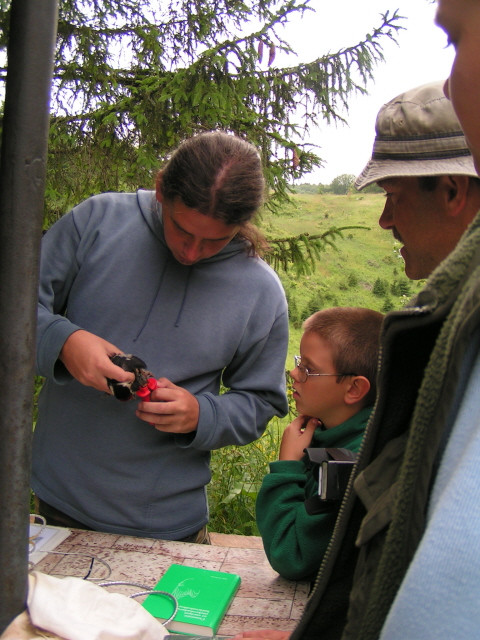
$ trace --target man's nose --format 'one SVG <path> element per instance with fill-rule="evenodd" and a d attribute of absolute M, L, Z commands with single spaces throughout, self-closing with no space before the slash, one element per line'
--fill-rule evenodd
<path fill-rule="evenodd" d="M 389 209 L 388 203 L 386 203 L 383 210 L 378 222 L 380 227 L 383 229 L 387 230 L 393 227 L 393 219 Z"/>

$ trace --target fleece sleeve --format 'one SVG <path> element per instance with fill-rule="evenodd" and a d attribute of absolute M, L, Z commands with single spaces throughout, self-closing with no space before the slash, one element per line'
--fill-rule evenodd
<path fill-rule="evenodd" d="M 79 241 L 79 233 L 75 226 L 73 215 L 70 213 L 61 218 L 45 235 L 42 242 L 41 254 L 38 311 L 37 324 L 37 374 L 47 377 L 54 378 L 60 383 L 68 380 L 72 377 L 58 360 L 58 356 L 67 338 L 80 328 L 71 322 L 63 315 L 67 305 L 69 292 L 78 269 L 76 258 L 76 252 Z"/>
<path fill-rule="evenodd" d="M 305 499 L 306 470 L 303 461 L 277 461 L 270 464 L 270 473 L 264 479 L 257 499 L 256 512 L 257 524 L 261 534 L 265 551 L 271 565 L 281 576 L 293 580 L 307 579 L 312 577 L 318 570 L 332 533 L 335 522 L 336 510 L 314 515 L 307 514 L 304 503 Z"/>
<path fill-rule="evenodd" d="M 243 445 L 253 441 L 261 436 L 273 415 L 284 416 L 288 410 L 286 391 L 285 365 L 288 342 L 288 315 L 282 291 L 277 297 L 278 312 L 274 320 L 265 321 L 262 334 L 258 340 L 254 342 L 247 335 L 233 362 L 223 371 L 223 380 L 228 392 L 219 395 L 208 393 L 197 395 L 200 411 L 198 426 L 192 445 L 201 450 L 211 450 L 230 445 Z"/>

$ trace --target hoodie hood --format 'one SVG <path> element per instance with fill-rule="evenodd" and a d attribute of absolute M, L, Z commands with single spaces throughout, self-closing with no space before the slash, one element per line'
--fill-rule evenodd
<path fill-rule="evenodd" d="M 137 190 L 137 196 L 138 202 L 141 213 L 148 226 L 174 259 L 166 242 L 164 233 L 162 211 L 162 205 L 156 198 L 155 191 L 145 190 Z M 231 258 L 234 255 L 248 250 L 248 246 L 245 240 L 235 237 L 231 241 L 216 254 L 206 259 L 203 259 L 190 266 L 194 267 L 197 264 L 201 264 L 212 263 Z"/>

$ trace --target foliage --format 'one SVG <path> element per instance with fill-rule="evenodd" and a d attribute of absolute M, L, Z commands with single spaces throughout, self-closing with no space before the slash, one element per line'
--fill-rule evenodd
<path fill-rule="evenodd" d="M 261 438 L 246 446 L 230 446 L 212 453 L 211 465 L 213 480 L 208 487 L 208 494 L 210 514 L 209 528 L 213 531 L 246 535 L 259 535 L 255 515 L 255 508 L 256 498 L 263 478 L 268 472 L 268 463 L 278 457 L 278 447 L 283 430 L 282 421 L 274 417 L 270 422 L 267 429 Z"/>
<path fill-rule="evenodd" d="M 406 279 L 396 279 L 391 283 L 390 290 L 393 295 L 398 296 L 402 296 L 408 298 L 411 294 L 411 287 L 410 282 Z"/>
<path fill-rule="evenodd" d="M 313 10 L 308 0 L 166 0 L 156 3 L 141 0 L 60 0 L 52 99 L 52 116 L 48 160 L 47 205 L 50 221 L 92 193 L 110 190 L 129 190 L 152 185 L 152 174 L 182 139 L 204 129 L 222 128 L 246 136 L 260 148 L 272 197 L 270 206 L 289 195 L 288 179 L 301 177 L 321 162 L 310 145 L 301 140 L 320 119 L 337 120 L 352 91 L 364 92 L 376 63 L 383 60 L 382 43 L 385 38 L 395 39 L 400 17 L 387 11 L 361 42 L 292 66 L 277 66 L 280 51 L 284 57 L 295 53 L 280 34 L 281 27 L 293 17 Z M 8 38 L 9 1 L 0 0 L 0 60 Z M 6 68 L 0 68 L 0 83 L 6 79 Z"/>
<path fill-rule="evenodd" d="M 291 191 L 294 193 L 303 193 L 307 194 L 320 193 L 332 193 L 338 195 L 345 195 L 353 190 L 355 176 L 351 174 L 344 174 L 335 177 L 330 184 L 322 184 L 302 183 L 291 185 Z M 370 194 L 371 193 L 384 193 L 384 191 L 377 183 L 373 183 L 362 189 L 362 193 Z"/>
<path fill-rule="evenodd" d="M 373 294 L 378 297 L 384 297 L 387 295 L 388 289 L 388 281 L 385 280 L 378 277 L 375 281 L 373 288 Z"/>
<path fill-rule="evenodd" d="M 336 177 L 332 182 L 330 186 L 331 192 L 336 195 L 345 195 L 351 191 L 353 187 L 355 180 L 355 176 L 351 174 L 343 174 Z"/>
<path fill-rule="evenodd" d="M 34 383 L 34 387 L 33 410 L 33 426 L 35 427 L 37 421 L 38 411 L 38 397 L 44 382 L 44 378 L 40 376 L 35 376 Z"/>
<path fill-rule="evenodd" d="M 394 310 L 395 307 L 392 301 L 389 297 L 386 297 L 384 302 L 381 308 L 381 312 L 386 313 L 390 312 L 390 311 Z"/>
<path fill-rule="evenodd" d="M 322 189 L 322 185 L 309 183 L 301 183 L 299 184 L 291 185 L 291 191 L 294 193 L 320 193 Z"/>
<path fill-rule="evenodd" d="M 277 271 L 281 269 L 287 271 L 293 268 L 297 276 L 310 274 L 315 271 L 316 263 L 327 248 L 336 249 L 335 240 L 339 238 L 343 238 L 343 232 L 347 230 L 365 228 L 356 226 L 346 226 L 339 228 L 332 227 L 321 234 L 312 235 L 307 232 L 296 236 L 269 239 L 269 249 L 265 256 L 265 260 Z"/>

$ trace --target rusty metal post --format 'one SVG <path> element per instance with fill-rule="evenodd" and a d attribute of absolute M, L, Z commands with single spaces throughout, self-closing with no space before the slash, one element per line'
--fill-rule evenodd
<path fill-rule="evenodd" d="M 11 620 L 25 608 L 28 576 L 28 527 L 35 341 L 39 250 L 42 224 L 49 114 L 50 93 L 57 22 L 57 0 L 12 0 L 8 49 L 8 66 L 0 161 L 0 463 L 0 634 L 7 627 Z"/>

